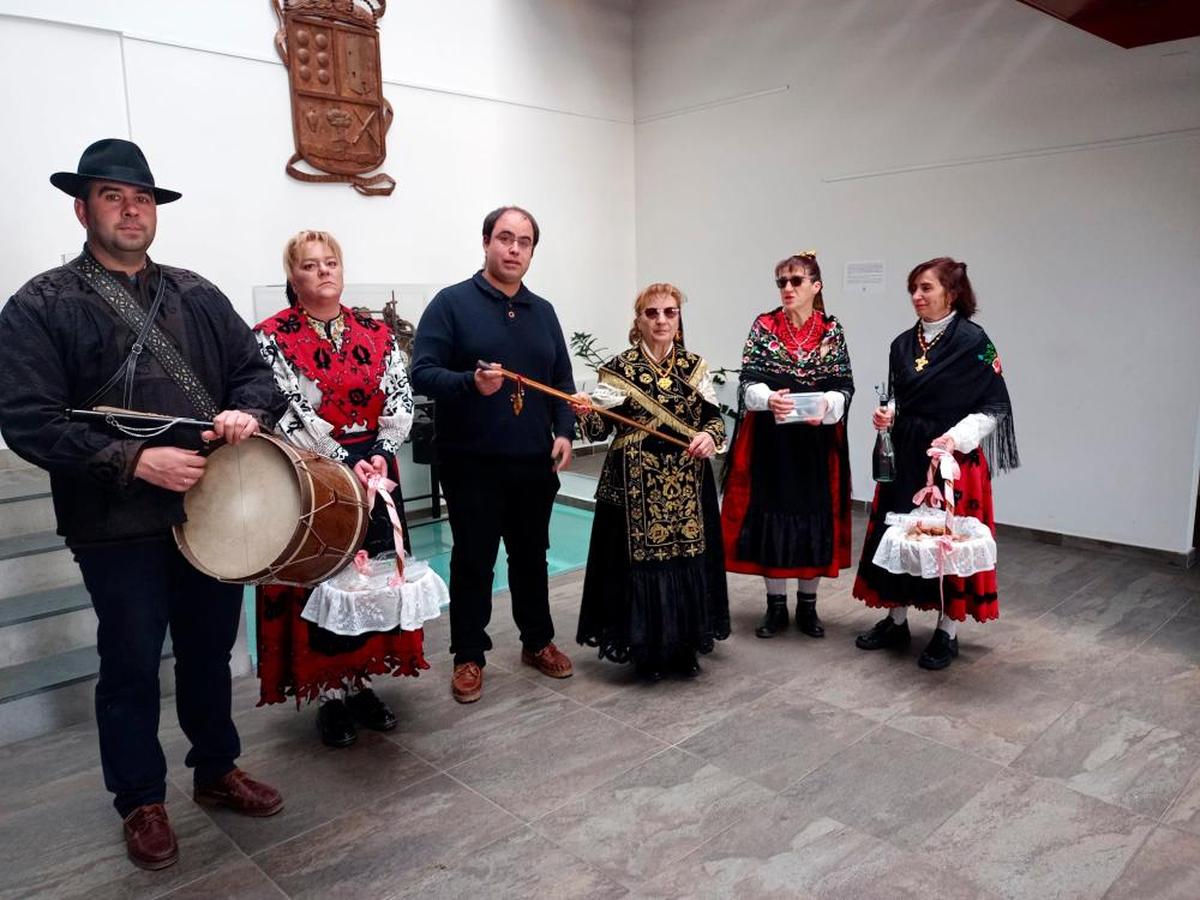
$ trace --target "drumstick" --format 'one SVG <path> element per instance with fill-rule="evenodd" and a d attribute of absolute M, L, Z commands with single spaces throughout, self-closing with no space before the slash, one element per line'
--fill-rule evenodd
<path fill-rule="evenodd" d="M 131 419 L 155 425 L 187 425 L 210 429 L 214 427 L 213 421 L 143 412 L 108 406 L 98 406 L 93 409 L 65 409 L 65 415 L 70 419 L 94 419 L 107 422 L 110 418 Z"/>
<path fill-rule="evenodd" d="M 520 385 L 525 385 L 574 405 L 577 401 L 573 396 L 537 381 L 499 367 L 493 368 L 491 364 L 480 361 L 478 365 L 481 369 L 500 372 L 503 376 L 516 382 Z M 592 410 L 599 414 L 663 440 L 677 445 L 685 449 L 689 449 L 690 443 L 662 432 L 612 411 L 593 406 Z"/>

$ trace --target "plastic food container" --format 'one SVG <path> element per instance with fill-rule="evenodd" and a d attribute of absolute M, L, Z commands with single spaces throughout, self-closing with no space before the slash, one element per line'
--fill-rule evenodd
<path fill-rule="evenodd" d="M 824 395 L 820 392 L 800 392 L 788 394 L 794 405 L 793 411 L 786 416 L 776 419 L 779 424 L 789 424 L 823 416 L 823 407 Z"/>

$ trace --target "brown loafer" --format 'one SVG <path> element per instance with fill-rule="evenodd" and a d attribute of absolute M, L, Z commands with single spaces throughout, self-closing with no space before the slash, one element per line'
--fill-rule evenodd
<path fill-rule="evenodd" d="M 245 815 L 257 817 L 271 816 L 279 812 L 283 806 L 282 796 L 276 789 L 255 780 L 242 770 L 234 769 L 212 785 L 195 787 L 193 798 L 197 804 L 212 807 L 223 806 Z"/>
<path fill-rule="evenodd" d="M 149 804 L 138 807 L 123 820 L 124 835 L 129 859 L 140 868 L 150 870 L 160 870 L 178 862 L 178 844 L 163 804 Z"/>
<path fill-rule="evenodd" d="M 523 663 L 537 668 L 541 673 L 553 678 L 563 679 L 570 677 L 573 673 L 573 666 L 569 658 L 551 642 L 536 653 L 523 649 L 521 658 Z"/>
<path fill-rule="evenodd" d="M 482 693 L 483 673 L 482 668 L 474 662 L 468 662 L 454 665 L 451 682 L 452 694 L 455 700 L 460 703 L 471 703 L 480 699 Z"/>

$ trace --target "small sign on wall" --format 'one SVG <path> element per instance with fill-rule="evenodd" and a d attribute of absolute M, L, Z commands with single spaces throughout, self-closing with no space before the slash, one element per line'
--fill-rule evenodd
<path fill-rule="evenodd" d="M 845 262 L 843 290 L 847 294 L 883 294 L 886 290 L 886 265 L 884 260 L 855 260 Z"/>

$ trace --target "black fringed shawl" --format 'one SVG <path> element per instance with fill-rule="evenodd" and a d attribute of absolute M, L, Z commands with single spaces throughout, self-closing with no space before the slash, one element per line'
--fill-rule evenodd
<path fill-rule="evenodd" d="M 980 325 L 956 315 L 940 338 L 924 353 L 929 363 L 918 373 L 915 362 L 922 354 L 918 339 L 918 324 L 903 332 L 893 341 L 890 350 L 889 379 L 897 407 L 894 435 L 901 476 L 923 483 L 928 445 L 969 414 L 985 413 L 996 418 L 996 427 L 980 445 L 992 471 L 1001 472 L 1017 468 L 1020 463 L 1014 428 L 1011 403 L 996 349 Z"/>

